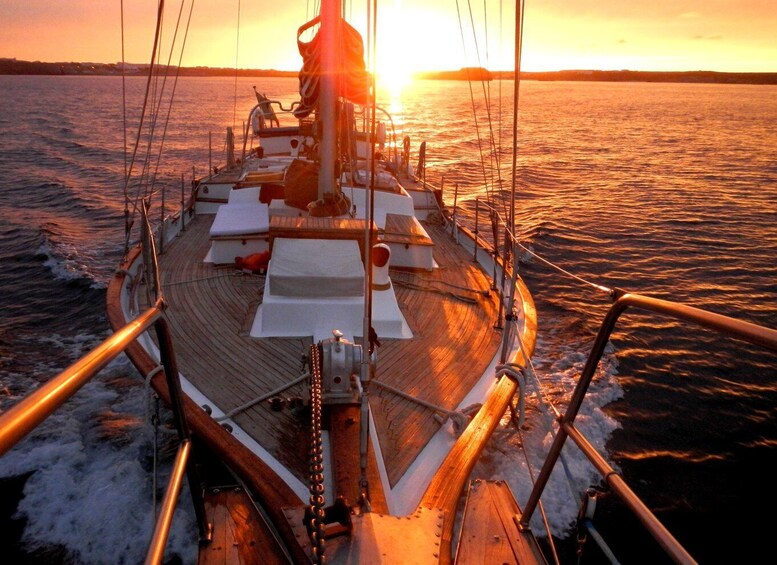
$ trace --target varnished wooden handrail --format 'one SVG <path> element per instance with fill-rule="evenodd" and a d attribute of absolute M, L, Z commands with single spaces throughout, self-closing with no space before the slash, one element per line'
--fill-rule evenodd
<path fill-rule="evenodd" d="M 453 446 L 436 473 L 426 491 L 419 506 L 423 507 L 443 510 L 445 515 L 438 562 L 443 565 L 452 562 L 452 541 L 456 510 L 461 494 L 478 458 L 507 408 L 518 387 L 517 381 L 503 375 L 499 380 L 481 408 Z M 524 322 L 519 338 L 523 346 L 510 361 L 517 366 L 524 366 L 533 353 L 536 342 L 537 322 L 536 308 L 528 290 L 521 278 L 516 281 L 518 292 L 521 298 L 524 315 Z"/>

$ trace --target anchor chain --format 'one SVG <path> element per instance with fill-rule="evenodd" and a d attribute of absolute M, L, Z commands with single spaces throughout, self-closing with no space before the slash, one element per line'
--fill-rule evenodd
<path fill-rule="evenodd" d="M 321 419 L 322 421 L 322 382 L 320 348 L 314 343 L 311 347 L 310 363 L 311 375 L 310 397 L 311 417 L 311 438 L 309 483 L 310 503 L 305 512 L 305 523 L 311 543 L 311 559 L 314 564 L 321 564 L 325 562 L 324 551 L 324 523 L 325 513 L 323 449 Z"/>

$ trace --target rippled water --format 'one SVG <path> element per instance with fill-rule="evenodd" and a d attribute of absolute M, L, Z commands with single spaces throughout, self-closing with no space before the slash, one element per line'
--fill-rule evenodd
<path fill-rule="evenodd" d="M 777 101 L 777 88 L 763 86 L 526 82 L 521 87 L 518 200 L 518 230 L 526 247 L 589 281 L 688 303 L 777 328 Z M 104 312 L 105 288 L 123 250 L 123 136 L 120 79 L 109 77 L 0 77 L 0 355 L 0 402 L 7 407 L 109 334 Z M 738 562 L 767 552 L 769 522 L 753 517 L 765 500 L 777 500 L 772 477 L 777 467 L 777 388 L 774 356 L 669 320 L 627 313 L 613 338 L 580 424 L 690 551 L 703 562 L 725 562 L 742 551 Z M 152 439 L 143 423 L 148 411 L 142 384 L 124 358 L 112 364 L 57 417 L 0 460 L 0 477 L 33 472 L 22 493 L 17 516 L 27 518 L 18 552 L 46 548 L 43 561 L 58 562 L 74 551 L 78 562 L 137 562 L 142 558 L 150 524 Z M 470 226 L 474 220 L 474 197 L 508 192 L 512 84 L 490 84 L 491 108 L 484 108 L 480 84 L 476 88 L 478 142 L 466 83 L 424 82 L 381 104 L 392 111 L 397 129 L 412 138 L 414 151 L 426 139 L 429 180 L 444 180 L 446 200 L 452 204 L 457 180 L 459 204 Z M 208 165 L 208 132 L 212 132 L 213 153 L 221 154 L 224 127 L 234 125 L 237 132 L 254 100 L 250 85 L 287 103 L 296 98 L 294 79 L 240 79 L 235 109 L 233 79 L 185 78 L 178 83 L 176 105 L 166 137 L 167 158 L 157 174 L 158 184 L 167 186 L 169 203 L 180 193 L 181 173 L 190 181 L 192 162 L 202 174 Z M 552 271 L 526 253 L 521 268 L 540 310 L 540 335 L 535 364 L 549 398 L 563 408 L 609 302 L 606 296 Z M 502 430 L 489 453 L 487 471 L 508 476 L 520 503 L 527 491 L 518 471 L 522 464 L 510 446 L 519 440 L 509 429 Z M 555 489 L 547 502 L 557 534 L 568 528 L 576 507 L 556 500 L 564 489 Z M 600 529 L 622 534 L 631 523 L 618 506 L 604 505 Z M 655 559 L 630 530 L 616 544 L 632 562 Z M 128 80 L 129 133 L 134 129 L 143 88 L 142 80 Z M 490 130 L 500 151 L 501 177 L 481 168 L 479 154 L 490 160 L 487 141 Z M 191 512 L 184 506 L 172 546 L 182 548 L 190 537 Z M 572 452 L 569 463 L 584 488 L 591 473 Z M 100 532 L 96 543 L 82 548 L 81 531 Z M 502 124 L 488 128 L 486 113 Z M 737 537 L 747 535 L 747 546 L 740 547 Z"/>

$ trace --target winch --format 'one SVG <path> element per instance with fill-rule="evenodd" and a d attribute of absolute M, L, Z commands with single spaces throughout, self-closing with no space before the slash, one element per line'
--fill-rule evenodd
<path fill-rule="evenodd" d="M 353 403 L 358 403 L 360 395 L 359 388 L 356 384 L 362 361 L 362 346 L 351 342 L 343 337 L 343 333 L 335 329 L 332 337 L 320 343 L 322 358 L 323 401 L 330 404 Z"/>

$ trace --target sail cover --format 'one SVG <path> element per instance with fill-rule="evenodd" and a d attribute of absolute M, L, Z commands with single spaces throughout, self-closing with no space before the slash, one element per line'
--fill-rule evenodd
<path fill-rule="evenodd" d="M 341 64 L 336 76 L 336 91 L 339 96 L 357 104 L 366 105 L 369 101 L 369 78 L 364 61 L 364 51 L 363 42 L 359 32 L 340 18 L 341 33 L 338 34 L 337 59 Z M 303 66 L 299 74 L 301 103 L 294 111 L 295 116 L 300 119 L 307 117 L 316 107 L 319 94 L 321 41 L 319 37 L 320 28 L 309 42 L 302 41 L 301 36 L 306 31 L 320 23 L 320 15 L 300 27 L 297 36 L 298 49 L 303 59 Z"/>

